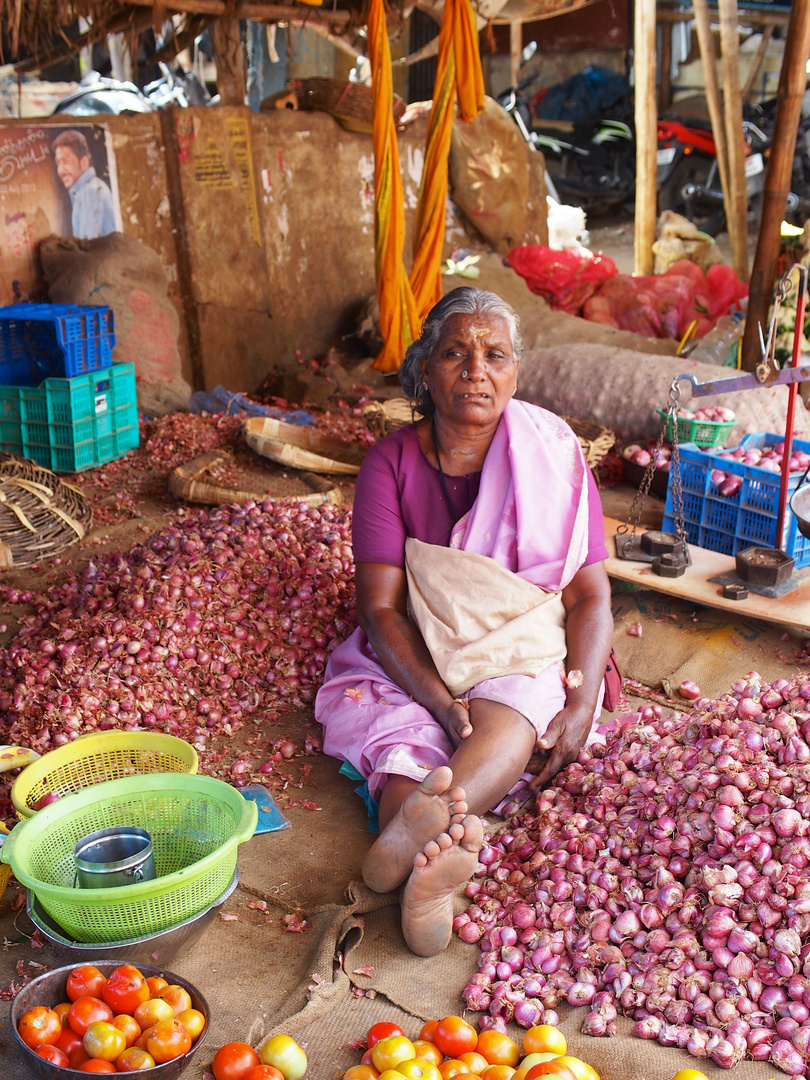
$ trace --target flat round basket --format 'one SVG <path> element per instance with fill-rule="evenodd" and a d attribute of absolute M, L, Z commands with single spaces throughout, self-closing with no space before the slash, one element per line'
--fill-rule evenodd
<path fill-rule="evenodd" d="M 370 403 L 363 408 L 362 417 L 371 433 L 378 439 L 382 438 L 394 431 L 420 418 L 421 414 L 413 409 L 409 401 L 403 397 L 398 397 L 382 402 L 375 401 Z"/>
<path fill-rule="evenodd" d="M 576 435 L 584 453 L 588 466 L 592 469 L 596 467 L 614 445 L 616 437 L 613 432 L 592 421 L 581 420 L 567 416 L 560 417 L 570 426 Z"/>
<path fill-rule="evenodd" d="M 214 477 L 218 468 L 235 464 L 236 455 L 230 447 L 223 447 L 203 454 L 177 467 L 170 473 L 168 485 L 171 493 L 176 497 L 192 502 L 213 505 L 240 503 L 251 500 L 260 503 L 267 499 L 286 504 L 303 501 L 314 507 L 328 503 L 339 505 L 345 500 L 341 489 L 325 479 L 310 472 L 296 470 L 296 476 L 286 484 L 287 488 L 298 486 L 304 490 L 299 493 L 278 493 L 278 478 L 274 478 L 269 491 L 267 484 L 242 485 L 238 487 L 217 481 Z"/>
<path fill-rule="evenodd" d="M 366 448 L 326 436 L 314 429 L 286 423 L 267 417 L 252 417 L 245 421 L 242 434 L 247 444 L 257 453 L 286 466 L 318 473 L 357 475 L 366 453 Z"/>
<path fill-rule="evenodd" d="M 0 452 L 0 569 L 28 566 L 55 555 L 84 537 L 92 526 L 92 510 L 81 490 L 26 458 Z"/>

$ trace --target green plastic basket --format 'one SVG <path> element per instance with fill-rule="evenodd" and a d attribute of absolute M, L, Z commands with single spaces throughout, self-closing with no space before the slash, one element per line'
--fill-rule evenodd
<path fill-rule="evenodd" d="M 722 422 L 676 417 L 677 443 L 695 443 L 701 447 L 710 447 L 723 445 L 728 435 L 735 425 L 736 420 Z M 672 426 L 672 418 L 668 417 L 665 437 L 666 441 L 673 441 Z M 662 421 L 667 414 L 667 410 L 658 408 L 657 412 Z"/>
<path fill-rule="evenodd" d="M 181 774 L 153 774 L 111 780 L 60 799 L 14 827 L 0 851 L 0 860 L 10 864 L 17 879 L 31 890 L 49 916 L 79 943 L 108 942 L 162 932 L 209 906 L 225 891 L 235 872 L 238 845 L 254 835 L 259 807 L 226 783 L 211 777 Z M 75 874 L 74 847 L 77 841 L 98 830 L 120 825 L 144 828 L 152 838 L 157 878 L 117 888 L 86 889 L 73 886 Z"/>

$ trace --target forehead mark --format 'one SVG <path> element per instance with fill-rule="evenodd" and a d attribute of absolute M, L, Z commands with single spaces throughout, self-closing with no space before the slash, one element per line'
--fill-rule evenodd
<path fill-rule="evenodd" d="M 479 338 L 484 337 L 492 332 L 490 327 L 476 327 L 472 326 L 474 327 L 470 327 L 470 331 L 471 335 L 475 338 Z"/>

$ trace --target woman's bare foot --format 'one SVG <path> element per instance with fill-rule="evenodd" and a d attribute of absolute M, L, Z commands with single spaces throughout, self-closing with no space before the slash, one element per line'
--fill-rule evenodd
<path fill-rule="evenodd" d="M 466 815 L 461 822 L 452 824 L 448 830 L 426 844 L 424 850 L 417 853 L 414 859 L 414 868 L 403 891 L 402 902 L 402 925 L 404 937 L 411 951 L 421 956 L 433 956 L 444 950 L 449 943 L 452 931 L 454 896 L 457 886 L 468 879 L 474 871 L 483 841 L 483 830 L 481 820 L 475 815 Z"/>
<path fill-rule="evenodd" d="M 369 850 L 363 862 L 362 871 L 364 881 L 374 891 L 387 892 L 397 888 L 407 879 L 413 868 L 415 855 L 431 840 L 447 830 L 454 821 L 460 821 L 467 810 L 466 796 L 463 787 L 451 787 L 454 775 L 448 766 L 440 766 L 429 773 L 421 784 L 407 795 L 399 809 Z"/>

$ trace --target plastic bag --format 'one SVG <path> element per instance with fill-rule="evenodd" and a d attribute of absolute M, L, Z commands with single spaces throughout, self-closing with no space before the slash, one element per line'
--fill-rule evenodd
<path fill-rule="evenodd" d="M 606 280 L 617 274 L 616 264 L 606 255 L 570 250 L 556 250 L 540 245 L 523 245 L 512 250 L 507 257 L 508 262 L 517 273 L 524 278 L 530 290 L 544 298 L 554 310 L 561 310 L 574 315 L 580 314 L 583 305 Z"/>
<path fill-rule="evenodd" d="M 313 422 L 313 416 L 302 409 L 289 412 L 270 406 L 266 406 L 248 399 L 241 394 L 227 391 L 222 385 L 218 385 L 212 392 L 195 391 L 189 399 L 189 408 L 191 413 L 223 413 L 227 415 L 266 416 L 300 426 L 307 426 Z"/>

